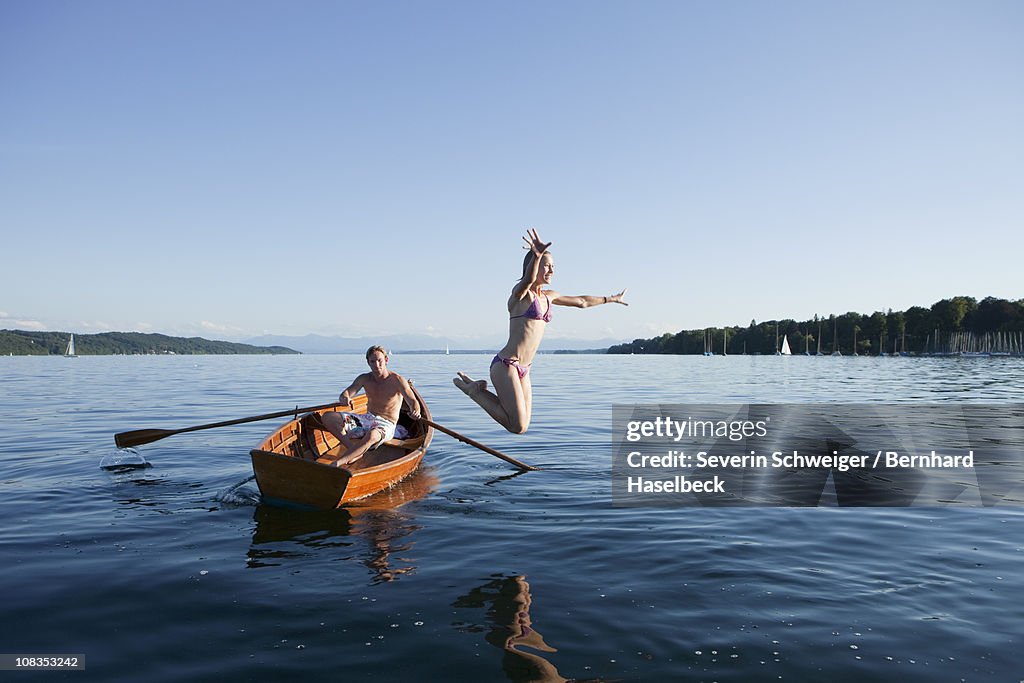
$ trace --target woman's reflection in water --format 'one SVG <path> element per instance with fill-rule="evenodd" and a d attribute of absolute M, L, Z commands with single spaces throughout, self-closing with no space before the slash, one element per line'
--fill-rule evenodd
<path fill-rule="evenodd" d="M 532 599 L 529 583 L 523 575 L 508 576 L 500 575 L 456 600 L 453 606 L 463 608 L 489 608 L 486 614 L 491 626 L 485 637 L 488 642 L 504 651 L 502 662 L 503 670 L 510 680 L 516 683 L 565 683 L 579 679 L 567 679 L 561 676 L 553 664 L 536 652 L 549 653 L 558 651 L 546 643 L 543 637 L 533 626 L 530 614 Z M 472 631 L 479 630 L 479 626 L 463 623 L 462 630 Z M 537 652 L 525 651 L 524 647 Z"/>

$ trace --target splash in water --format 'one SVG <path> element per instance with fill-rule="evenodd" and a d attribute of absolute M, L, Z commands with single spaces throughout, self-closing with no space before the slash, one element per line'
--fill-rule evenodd
<path fill-rule="evenodd" d="M 148 468 L 152 466 L 142 455 L 132 448 L 123 448 L 110 452 L 103 457 L 99 465 L 101 469 L 114 472 L 122 472 Z"/>
<path fill-rule="evenodd" d="M 254 474 L 230 487 L 216 496 L 216 500 L 229 505 L 246 506 L 258 505 L 260 501 L 260 495 L 258 490 L 251 486 L 245 486 L 256 479 Z"/>

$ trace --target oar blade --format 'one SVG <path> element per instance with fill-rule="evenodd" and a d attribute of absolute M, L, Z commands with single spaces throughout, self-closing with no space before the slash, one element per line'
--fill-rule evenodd
<path fill-rule="evenodd" d="M 143 429 L 118 433 L 114 435 L 115 444 L 119 448 L 127 448 L 149 443 L 162 439 L 177 433 L 177 431 L 160 429 Z"/>

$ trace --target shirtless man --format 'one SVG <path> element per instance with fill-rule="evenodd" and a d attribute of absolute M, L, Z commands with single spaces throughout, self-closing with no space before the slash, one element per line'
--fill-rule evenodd
<path fill-rule="evenodd" d="M 409 416 L 416 420 L 421 416 L 419 403 L 407 380 L 387 368 L 388 356 L 386 350 L 379 346 L 372 346 L 365 354 L 371 372 L 360 374 L 340 396 L 339 401 L 352 406 L 352 399 L 362 388 L 368 397 L 367 414 L 373 421 L 373 427 L 357 438 L 353 438 L 348 434 L 350 427 L 346 420 L 346 413 L 329 412 L 323 415 L 324 427 L 338 438 L 347 450 L 345 454 L 332 464 L 339 467 L 353 463 L 370 450 L 379 447 L 381 443 L 393 438 L 403 400 L 409 404 Z"/>

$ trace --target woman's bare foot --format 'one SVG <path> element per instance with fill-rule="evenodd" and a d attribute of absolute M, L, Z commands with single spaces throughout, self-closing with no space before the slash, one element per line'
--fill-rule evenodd
<path fill-rule="evenodd" d="M 486 390 L 488 383 L 484 380 L 474 380 L 467 375 L 461 372 L 457 372 L 458 377 L 454 378 L 453 382 L 458 388 L 471 397 L 482 391 Z"/>

